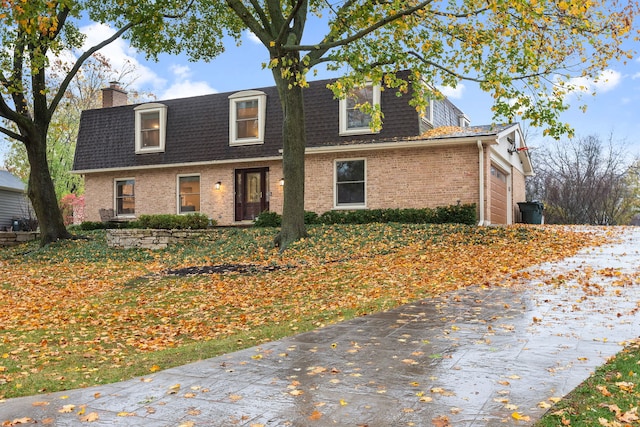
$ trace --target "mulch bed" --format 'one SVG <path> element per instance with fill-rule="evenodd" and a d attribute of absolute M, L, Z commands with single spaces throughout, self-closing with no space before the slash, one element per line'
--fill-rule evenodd
<path fill-rule="evenodd" d="M 227 273 L 250 274 L 254 274 L 268 272 L 273 272 L 289 268 L 291 267 L 272 265 L 268 266 L 249 264 L 221 264 L 219 265 L 193 266 L 176 269 L 167 269 L 164 273 L 168 275 L 181 276 L 189 276 L 211 274 L 223 274 Z"/>

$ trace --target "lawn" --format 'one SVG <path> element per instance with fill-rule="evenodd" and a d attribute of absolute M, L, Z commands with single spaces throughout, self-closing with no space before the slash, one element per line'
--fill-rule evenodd
<path fill-rule="evenodd" d="M 161 251 L 107 249 L 104 231 L 86 233 L 89 239 L 63 241 L 41 249 L 34 244 L 0 249 L 0 399 L 113 382 L 247 347 L 356 316 L 391 308 L 408 302 L 466 286 L 510 286 L 533 273 L 521 271 L 531 265 L 568 256 L 586 246 L 602 243 L 607 237 L 603 233 L 577 232 L 561 227 L 514 226 L 510 227 L 473 227 L 457 225 L 421 225 L 373 224 L 363 225 L 310 227 L 309 236 L 281 254 L 269 246 L 277 230 L 265 228 L 236 229 L 222 228 L 212 230 L 208 236 Z M 214 266 L 225 271 L 199 274 Z"/>

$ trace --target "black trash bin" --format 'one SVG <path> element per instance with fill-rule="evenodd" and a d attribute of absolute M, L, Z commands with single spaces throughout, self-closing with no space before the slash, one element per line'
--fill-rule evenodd
<path fill-rule="evenodd" d="M 20 220 L 14 218 L 12 221 L 12 231 L 16 232 L 21 231 L 22 231 L 22 225 Z"/>
<path fill-rule="evenodd" d="M 528 202 L 520 202 L 518 203 L 522 216 L 522 222 L 526 224 L 542 224 L 542 220 L 544 207 L 543 203 L 536 201 L 530 201 Z"/>

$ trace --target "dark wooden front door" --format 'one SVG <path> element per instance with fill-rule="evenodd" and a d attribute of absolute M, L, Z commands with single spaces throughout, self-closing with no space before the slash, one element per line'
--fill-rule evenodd
<path fill-rule="evenodd" d="M 269 209 L 267 198 L 267 178 L 268 168 L 254 168 L 250 169 L 238 169 L 235 173 L 235 221 L 254 220 L 260 213 Z"/>

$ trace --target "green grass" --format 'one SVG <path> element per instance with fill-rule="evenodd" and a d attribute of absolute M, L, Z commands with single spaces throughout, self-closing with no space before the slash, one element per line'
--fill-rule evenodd
<path fill-rule="evenodd" d="M 553 406 L 541 420 L 534 427 L 553 427 L 562 426 L 583 427 L 604 426 L 617 427 L 636 426 L 640 425 L 640 413 L 636 414 L 640 401 L 640 340 L 636 340 L 624 349 L 604 365 L 598 368 L 594 374 L 575 389 L 562 400 Z"/>

